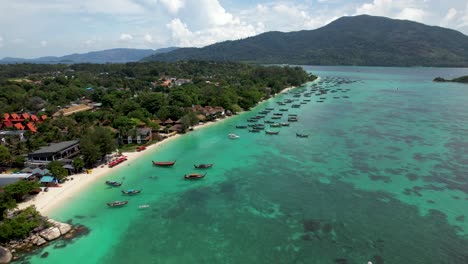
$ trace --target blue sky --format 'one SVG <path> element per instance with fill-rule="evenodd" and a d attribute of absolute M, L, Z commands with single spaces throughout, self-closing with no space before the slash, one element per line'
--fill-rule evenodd
<path fill-rule="evenodd" d="M 134 48 L 150 48 L 154 49 L 172 46 L 184 47 L 193 46 L 199 47 L 225 40 L 244 38 L 268 31 L 290 31 L 316 29 L 342 16 L 366 14 L 413 20 L 427 24 L 452 28 L 468 35 L 468 0 L 294 0 L 290 1 L 272 0 L 123 0 L 0 0 L 0 57 L 20 57 L 29 58 L 43 56 L 55 56 L 121 47 Z"/>

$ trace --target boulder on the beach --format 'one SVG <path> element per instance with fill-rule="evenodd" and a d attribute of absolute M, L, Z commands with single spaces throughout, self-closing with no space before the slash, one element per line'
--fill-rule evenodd
<path fill-rule="evenodd" d="M 5 248 L 0 246 L 0 264 L 6 264 L 11 262 L 12 258 L 12 254 L 9 249 Z"/>
<path fill-rule="evenodd" d="M 35 245 L 38 246 L 40 246 L 48 242 L 43 238 L 40 236 L 36 235 L 32 235 L 30 238 L 30 242 Z"/>
<path fill-rule="evenodd" d="M 57 227 L 50 227 L 40 232 L 39 235 L 43 238 L 48 241 L 51 241 L 58 238 L 61 234 L 59 228 Z"/>

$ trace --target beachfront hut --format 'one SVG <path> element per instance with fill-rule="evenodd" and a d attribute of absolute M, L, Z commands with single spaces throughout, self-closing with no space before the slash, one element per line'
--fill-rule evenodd
<path fill-rule="evenodd" d="M 55 177 L 51 176 L 43 176 L 40 181 L 41 185 L 45 186 L 46 187 L 53 187 L 58 185 L 58 181 Z"/>

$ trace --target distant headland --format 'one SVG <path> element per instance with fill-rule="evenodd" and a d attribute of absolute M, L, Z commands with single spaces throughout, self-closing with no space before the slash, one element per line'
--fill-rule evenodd
<path fill-rule="evenodd" d="M 466 76 L 464 76 L 452 79 L 453 80 L 447 80 L 441 77 L 437 77 L 432 81 L 437 82 L 450 82 L 467 83 L 468 85 L 468 75 Z"/>

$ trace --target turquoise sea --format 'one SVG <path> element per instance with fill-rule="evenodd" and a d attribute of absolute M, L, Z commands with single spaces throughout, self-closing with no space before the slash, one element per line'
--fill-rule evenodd
<path fill-rule="evenodd" d="M 333 264 L 384 263 L 429 263 L 468 264 L 468 85 L 449 83 L 433 83 L 432 78 L 439 76 L 450 78 L 468 74 L 468 69 L 352 67 L 326 67 L 304 66 L 306 70 L 320 76 L 319 80 L 262 103 L 251 111 L 185 135 L 165 144 L 138 160 L 115 169 L 110 176 L 95 183 L 77 199 L 71 200 L 53 212 L 51 217 L 89 227 L 89 234 L 68 242 L 58 241 L 16 263 L 113 263 L 329 263 Z M 297 114 L 299 122 L 291 122 L 290 127 L 274 128 L 280 135 L 268 135 L 234 128 L 266 108 L 274 108 L 261 123 L 276 113 L 284 113 L 279 121 L 286 121 L 288 114 Z M 204 179 L 193 181 L 184 180 L 182 175 L 195 171 L 192 164 L 215 163 Z M 152 167 L 151 160 L 178 160 L 173 168 Z M 105 203 L 128 198 L 129 204 L 122 208 L 108 208 Z M 141 194 L 126 198 L 119 191 L 128 188 L 143 189 Z M 103 180 L 124 180 L 122 188 L 108 188 Z M 305 103 L 299 108 L 276 104 L 287 99 Z M 305 96 L 311 89 L 328 89 L 327 94 Z M 309 138 L 297 138 L 295 132 L 309 134 Z M 241 138 L 233 140 L 226 136 L 235 132 Z M 141 204 L 148 204 L 149 208 L 139 209 Z M 284 112 L 279 112 L 279 108 L 289 108 Z"/>

